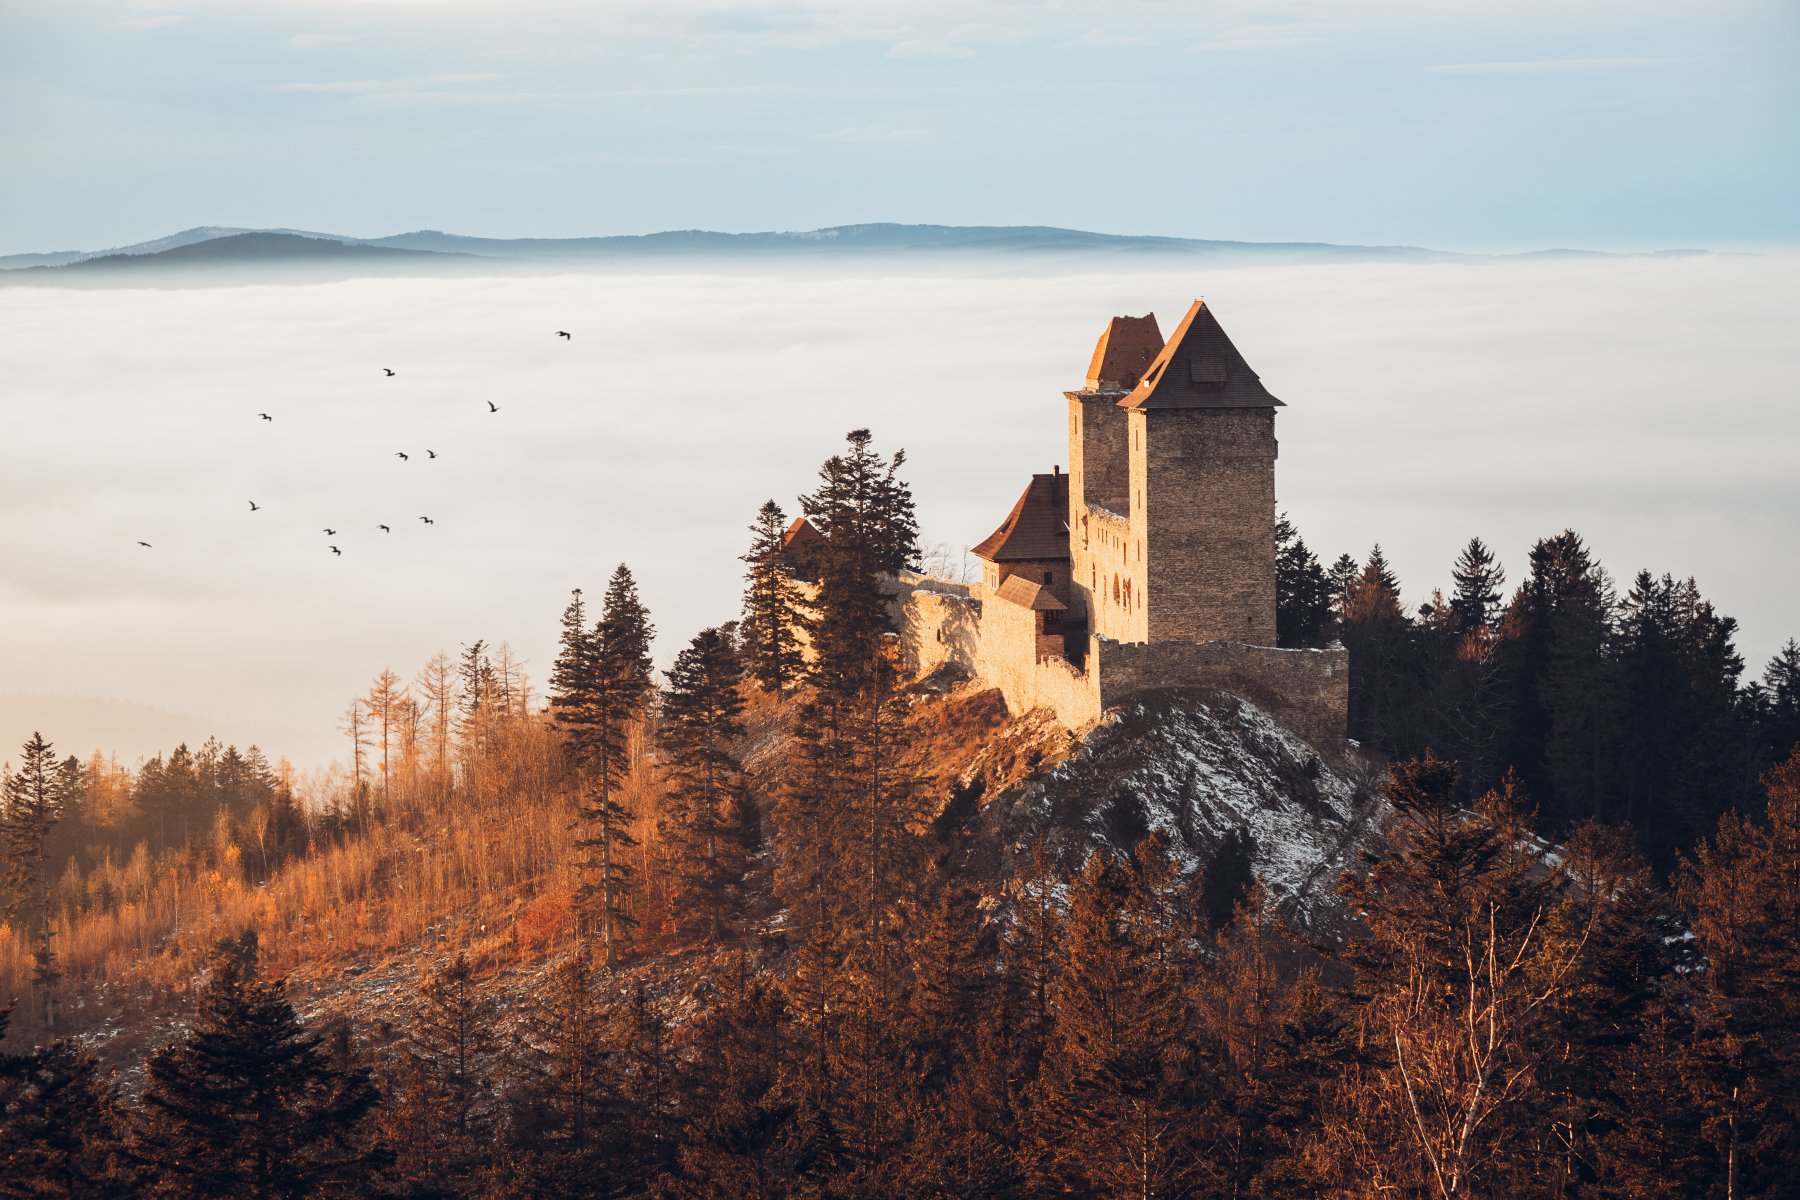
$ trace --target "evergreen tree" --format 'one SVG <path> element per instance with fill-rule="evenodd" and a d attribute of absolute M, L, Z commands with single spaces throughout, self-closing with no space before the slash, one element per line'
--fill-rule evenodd
<path fill-rule="evenodd" d="M 1341 618 L 1346 609 L 1351 587 L 1361 573 L 1361 566 L 1353 557 L 1346 553 L 1339 555 L 1327 572 L 1327 579 L 1330 590 L 1335 615 Z"/>
<path fill-rule="evenodd" d="M 1777 761 L 1784 759 L 1800 747 L 1800 643 L 1790 638 L 1768 663 L 1762 681 L 1765 694 L 1765 706 L 1760 716 L 1763 729 L 1762 738 L 1770 757 Z"/>
<path fill-rule="evenodd" d="M 1196 1193 L 1213 1167 L 1202 1151 L 1203 1115 L 1197 1100 L 1204 1085 L 1187 1031 L 1192 1028 L 1180 963 L 1159 952 L 1165 938 L 1148 890 L 1135 886 L 1125 868 L 1097 852 L 1073 883 L 1069 903 L 1066 966 L 1055 989 L 1054 1016 L 1042 1067 L 1033 1087 L 1024 1154 L 1028 1178 L 1042 1193 L 1087 1196 L 1180 1197 Z"/>
<path fill-rule="evenodd" d="M 468 1181 L 484 1159 L 495 1120 L 492 1070 L 496 1057 L 491 1006 L 479 994 L 467 955 L 460 952 L 453 962 L 423 979 L 407 1039 L 408 1085 L 401 1108 L 408 1125 L 394 1131 L 406 1175 L 443 1189 Z"/>
<path fill-rule="evenodd" d="M 821 468 L 818 490 L 801 498 L 804 513 L 822 537 L 818 555 L 819 587 L 811 629 L 816 684 L 844 695 L 864 689 L 880 655 L 879 636 L 890 627 L 881 577 L 917 564 L 917 527 L 910 487 L 897 474 L 906 460 L 902 450 L 884 462 L 873 450 L 869 430 L 853 430 L 847 437 L 847 452 L 830 457 Z"/>
<path fill-rule="evenodd" d="M 746 788 L 735 745 L 743 738 L 741 682 L 743 671 L 735 651 L 731 627 L 702 630 L 674 661 L 662 706 L 660 732 L 668 754 L 670 780 L 659 825 L 673 853 L 674 888 L 671 902 L 677 921 L 691 930 L 704 928 L 714 940 L 741 919 L 744 906 L 743 886 L 748 854 L 754 852 L 757 817 Z"/>
<path fill-rule="evenodd" d="M 786 515 L 773 499 L 763 503 L 751 528 L 752 544 L 741 560 L 748 565 L 743 624 L 740 630 L 748 672 L 765 689 L 781 697 L 801 678 L 803 667 L 798 631 L 806 615 L 803 594 L 783 560 Z"/>
<path fill-rule="evenodd" d="M 1411 626 L 1401 606 L 1399 586 L 1379 545 L 1375 546 L 1366 565 L 1348 586 L 1341 600 L 1340 616 L 1342 639 L 1350 655 L 1350 686 L 1348 726 L 1352 738 L 1391 751 L 1405 744 L 1406 738 L 1401 723 L 1406 702 L 1411 652 Z"/>
<path fill-rule="evenodd" d="M 1496 624 L 1500 618 L 1505 574 L 1493 554 L 1479 537 L 1473 537 L 1459 554 L 1452 568 L 1453 595 L 1448 604 L 1455 617 L 1456 631 L 1465 635 L 1487 630 Z"/>
<path fill-rule="evenodd" d="M 84 1200 L 126 1199 L 141 1193 L 121 1152 L 116 1098 L 102 1077 L 95 1057 L 63 1039 L 19 1056 L 0 1052 L 0 1200 L 45 1200 L 56 1197 Z M 11 1010 L 0 1006 L 0 1043 L 4 1042 Z"/>
<path fill-rule="evenodd" d="M 37 732 L 21 746 L 21 764 L 0 789 L 0 848 L 15 894 L 25 898 L 28 913 L 26 927 L 35 939 L 33 980 L 39 991 L 39 1013 L 45 1030 L 56 1029 L 56 986 L 59 976 L 54 959 L 49 848 L 52 831 L 78 796 L 81 784 L 79 763 L 73 759 L 58 763 L 52 746 Z"/>
<path fill-rule="evenodd" d="M 282 984 L 258 979 L 256 935 L 249 932 L 219 944 L 198 997 L 189 1034 L 149 1058 L 140 1120 L 131 1153 L 153 1170 L 153 1194 L 175 1197 L 290 1198 L 327 1194 L 362 1181 L 385 1157 L 370 1145 L 364 1127 L 379 1098 L 368 1071 L 334 1063 L 285 999 Z"/>
<path fill-rule="evenodd" d="M 1693 1006 L 1693 1030 L 1682 1042 L 1677 1075 L 1686 1082 L 1699 1116 L 1699 1172 L 1712 1194 L 1751 1197 L 1795 1195 L 1794 1163 L 1800 1160 L 1800 757 L 1799 753 L 1767 774 L 1767 808 L 1762 821 L 1727 812 L 1713 835 L 1678 872 L 1677 884 L 1705 970 Z"/>
<path fill-rule="evenodd" d="M 629 733 L 642 716 L 651 692 L 650 643 L 654 632 L 628 567 L 621 563 L 610 579 L 599 620 L 584 634 L 585 608 L 578 590 L 564 614 L 561 647 L 551 678 L 553 717 L 563 734 L 565 749 L 575 767 L 581 791 L 577 812 L 588 833 L 575 843 L 588 854 L 584 865 L 592 874 L 577 897 L 594 915 L 609 967 L 617 962 L 626 929 L 636 922 L 630 906 L 631 869 L 622 852 L 636 844 L 630 830 L 631 815 L 621 799 L 621 785 L 631 768 Z"/>
<path fill-rule="evenodd" d="M 1498 755 L 1519 773 L 1525 790 L 1539 805 L 1549 832 L 1556 836 L 1580 820 L 1607 817 L 1604 800 L 1611 781 L 1609 756 L 1613 719 L 1605 656 L 1610 629 L 1611 585 L 1577 533 L 1569 530 L 1536 543 L 1529 554 L 1530 570 L 1508 605 L 1496 653 L 1505 715 Z"/>
<path fill-rule="evenodd" d="M 1278 516 L 1275 528 L 1276 560 L 1276 609 L 1278 644 L 1283 647 L 1315 647 L 1323 644 L 1329 632 L 1332 618 L 1332 583 L 1316 557 L 1306 545 L 1284 512 Z"/>

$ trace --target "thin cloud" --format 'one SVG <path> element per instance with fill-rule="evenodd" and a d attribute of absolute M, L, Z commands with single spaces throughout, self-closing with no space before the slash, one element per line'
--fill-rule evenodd
<path fill-rule="evenodd" d="M 1289 27 L 1257 25 L 1228 31 L 1193 45 L 1189 49 L 1196 52 L 1220 52 L 1277 50 L 1317 44 L 1328 41 L 1328 31 L 1321 26 L 1299 25 Z"/>
<path fill-rule="evenodd" d="M 295 35 L 286 40 L 286 44 L 290 49 L 301 51 L 317 50 L 347 44 L 353 41 L 352 37 L 346 35 L 310 33 Z"/>
<path fill-rule="evenodd" d="M 922 58 L 969 58 L 974 56 L 974 50 L 970 46 L 954 43 L 944 38 L 925 37 L 907 39 L 890 45 L 886 56 L 895 59 Z"/>
<path fill-rule="evenodd" d="M 1423 73 L 1448 75 L 1555 74 L 1604 72 L 1618 70 L 1667 65 L 1676 60 L 1665 58 L 1623 58 L 1579 58 L 1447 64 L 1425 67 Z"/>
<path fill-rule="evenodd" d="M 190 14 L 180 13 L 163 13 L 121 18 L 120 24 L 129 28 L 148 30 L 162 28 L 190 20 Z"/>
<path fill-rule="evenodd" d="M 1151 39 L 1139 36 L 1112 32 L 1101 28 L 1093 28 L 1061 44 L 1065 48 L 1079 46 L 1106 47 L 1129 47 L 1153 45 Z"/>
<path fill-rule="evenodd" d="M 502 75 L 490 73 L 470 73 L 466 74 L 445 74 L 396 79 L 337 80 L 281 83 L 274 85 L 274 91 L 286 93 L 350 95 L 402 94 L 421 93 L 490 83 L 503 79 Z"/>
<path fill-rule="evenodd" d="M 814 140 L 854 143 L 917 143 L 928 139 L 932 136 L 929 130 L 912 127 L 865 126 L 839 130 L 815 135 Z"/>

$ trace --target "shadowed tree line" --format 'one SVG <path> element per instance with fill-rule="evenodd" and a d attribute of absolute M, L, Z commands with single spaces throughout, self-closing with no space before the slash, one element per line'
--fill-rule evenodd
<path fill-rule="evenodd" d="M 1748 812 L 1758 800 L 1758 776 L 1800 744 L 1800 645 L 1790 639 L 1752 682 L 1734 645 L 1738 625 L 1705 600 L 1694 581 L 1640 570 L 1623 593 L 1572 530 L 1539 541 L 1530 550 L 1525 577 L 1508 596 L 1505 571 L 1479 538 L 1470 540 L 1451 568 L 1451 594 L 1436 590 L 1411 613 L 1401 604 L 1400 585 L 1377 544 L 1362 565 L 1346 555 L 1325 569 L 1285 518 L 1278 525 L 1278 629 L 1283 646 L 1317 646 L 1338 639 L 1350 650 L 1350 735 L 1388 758 L 1407 758 L 1432 750 L 1463 763 L 1462 788 L 1473 797 L 1514 775 L 1534 803 L 1539 831 L 1560 839 L 1583 821 L 1630 825 L 1653 865 L 1663 873 L 1727 812 Z"/>

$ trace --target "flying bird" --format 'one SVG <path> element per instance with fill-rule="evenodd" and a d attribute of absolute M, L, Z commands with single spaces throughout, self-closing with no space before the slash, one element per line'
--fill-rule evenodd
<path fill-rule="evenodd" d="M 487 401 L 490 412 L 497 412 L 498 410 L 497 406 L 491 401 Z"/>
<path fill-rule="evenodd" d="M 273 417 L 266 413 L 260 413 L 259 415 L 262 420 L 272 422 Z"/>
<path fill-rule="evenodd" d="M 150 543 L 143 541 L 138 541 L 137 544 L 138 545 L 145 548 L 152 548 Z"/>
<path fill-rule="evenodd" d="M 427 452 L 429 459 L 434 459 L 438 457 L 435 452 L 435 451 L 428 449 Z"/>
<path fill-rule="evenodd" d="M 391 377 L 397 373 L 393 369 L 387 368 L 383 368 L 386 376 Z"/>
<path fill-rule="evenodd" d="M 334 555 L 341 556 L 341 550 L 334 545 L 328 547 Z"/>
<path fill-rule="evenodd" d="M 378 528 L 385 533 L 391 533 L 390 527 L 384 524 L 379 524 Z"/>
<path fill-rule="evenodd" d="M 253 512 L 260 510 L 260 506 L 252 500 L 248 502 L 250 506 L 250 510 Z"/>
<path fill-rule="evenodd" d="M 566 340 L 572 340 L 572 334 L 566 331 L 558 331 L 557 336 L 558 336 Z"/>
<path fill-rule="evenodd" d="M 397 457 L 404 461 L 409 461 L 409 456 L 404 452 L 396 452 Z"/>
<path fill-rule="evenodd" d="M 335 536 L 337 531 L 327 528 L 322 531 L 327 535 L 330 536 Z"/>
<path fill-rule="evenodd" d="M 432 518 L 426 516 L 422 516 L 419 518 L 424 524 L 431 525 L 435 523 Z"/>

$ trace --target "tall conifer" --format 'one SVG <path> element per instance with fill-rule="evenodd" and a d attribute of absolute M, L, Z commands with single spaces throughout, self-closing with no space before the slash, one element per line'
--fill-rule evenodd
<path fill-rule="evenodd" d="M 764 689 L 781 697 L 798 681 L 804 670 L 797 633 L 805 616 L 802 592 L 783 561 L 786 516 L 773 498 L 762 505 L 751 528 L 752 544 L 741 560 L 747 564 L 744 620 L 740 632 L 748 671 Z"/>

